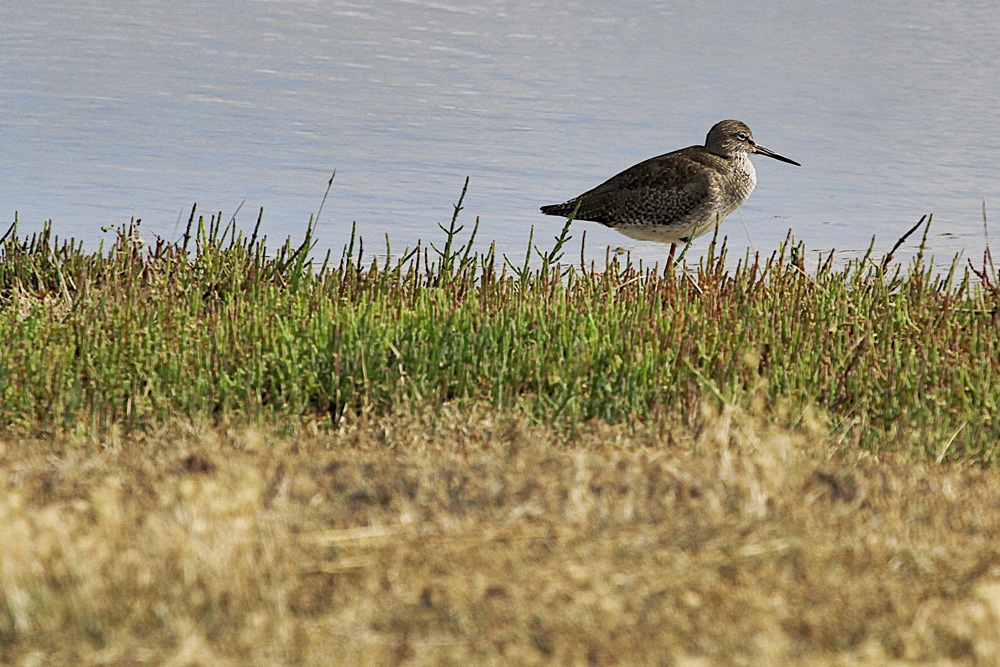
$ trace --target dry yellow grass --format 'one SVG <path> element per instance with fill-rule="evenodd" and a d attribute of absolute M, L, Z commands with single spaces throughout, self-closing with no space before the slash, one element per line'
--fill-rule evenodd
<path fill-rule="evenodd" d="M 487 410 L 446 408 L 442 415 L 395 414 L 346 426 L 338 433 L 281 435 L 280 428 L 171 428 L 149 435 L 94 442 L 68 437 L 48 441 L 7 439 L 0 443 L 0 661 L 5 664 L 330 665 L 451 664 L 879 665 L 888 664 L 997 664 L 1000 660 L 1000 479 L 995 469 L 870 455 L 834 447 L 817 428 L 780 429 L 734 409 L 706 411 L 693 430 L 668 423 L 625 428 L 593 423 L 571 437 Z"/>

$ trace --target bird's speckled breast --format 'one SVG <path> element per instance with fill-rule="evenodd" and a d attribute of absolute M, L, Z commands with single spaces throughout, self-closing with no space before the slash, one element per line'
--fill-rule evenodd
<path fill-rule="evenodd" d="M 723 204 L 720 214 L 723 218 L 736 210 L 749 196 L 754 189 L 757 181 L 755 168 L 746 153 L 741 153 L 733 158 L 734 162 L 733 171 L 725 181 Z"/>
<path fill-rule="evenodd" d="M 692 224 L 689 230 L 685 230 L 680 236 L 688 237 L 696 237 L 709 232 L 718 224 L 725 220 L 727 216 L 733 212 L 747 199 L 754 189 L 756 184 L 756 170 L 746 154 L 741 153 L 732 158 L 733 163 L 731 170 L 724 178 L 721 185 L 721 195 L 717 200 L 714 207 L 708 215 Z"/>

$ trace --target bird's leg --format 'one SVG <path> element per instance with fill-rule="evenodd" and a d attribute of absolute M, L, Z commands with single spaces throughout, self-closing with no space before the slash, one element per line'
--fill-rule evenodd
<path fill-rule="evenodd" d="M 675 252 L 676 252 L 677 244 L 675 243 L 671 243 L 668 259 L 666 266 L 665 273 L 671 273 L 673 269 Z"/>

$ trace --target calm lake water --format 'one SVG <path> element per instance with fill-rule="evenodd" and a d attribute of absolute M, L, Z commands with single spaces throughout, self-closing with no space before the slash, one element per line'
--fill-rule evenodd
<path fill-rule="evenodd" d="M 810 248 L 855 256 L 876 236 L 876 250 L 884 252 L 924 213 L 935 214 L 928 245 L 940 263 L 958 253 L 978 261 L 984 249 L 982 212 L 984 201 L 994 239 L 1000 239 L 1000 135 L 1000 13 L 993 2 L 840 2 L 821 5 L 776 0 L 612 3 L 596 2 L 361 0 L 345 2 L 297 0 L 94 2 L 3 3 L 0 13 L 0 212 L 8 222 L 18 212 L 25 232 L 52 218 L 57 233 L 97 245 L 104 227 L 140 217 L 146 234 L 174 238 L 194 201 L 203 213 L 222 211 L 227 218 L 245 201 L 237 219 L 249 229 L 264 206 L 263 230 L 273 239 L 300 235 L 320 202 L 332 169 L 338 172 L 319 224 L 319 249 L 341 249 L 355 220 L 369 250 L 384 251 L 387 233 L 394 249 L 442 238 L 436 223 L 447 221 L 467 175 L 471 180 L 462 220 L 481 219 L 480 239 L 522 257 L 532 225 L 543 246 L 559 230 L 559 220 L 539 215 L 538 206 L 566 200 L 644 158 L 701 142 L 710 126 L 725 117 L 747 121 L 760 143 L 803 164 L 800 168 L 757 157 L 758 187 L 747 203 L 723 227 L 735 255 L 750 247 L 769 253 L 790 232 Z M 606 248 L 622 246 L 646 262 L 662 261 L 666 247 L 629 239 L 593 223 L 577 223 L 575 237 L 586 228 L 588 257 L 603 258 Z"/>

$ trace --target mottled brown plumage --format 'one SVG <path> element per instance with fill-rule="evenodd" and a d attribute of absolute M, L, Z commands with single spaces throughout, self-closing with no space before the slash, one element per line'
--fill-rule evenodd
<path fill-rule="evenodd" d="M 749 128 L 740 121 L 726 120 L 718 123 L 709 131 L 704 146 L 693 146 L 652 158 L 627 169 L 595 188 L 561 204 L 541 207 L 542 213 L 568 217 L 577 209 L 576 219 L 599 222 L 635 239 L 675 243 L 684 243 L 711 230 L 744 202 L 756 185 L 756 172 L 747 154 L 757 153 L 799 166 L 797 162 L 779 155 L 755 143 Z"/>

